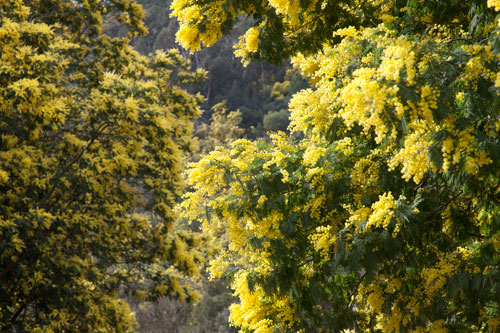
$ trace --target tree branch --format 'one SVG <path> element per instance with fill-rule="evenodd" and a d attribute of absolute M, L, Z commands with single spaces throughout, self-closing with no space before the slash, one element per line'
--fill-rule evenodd
<path fill-rule="evenodd" d="M 106 123 L 99 127 L 86 146 L 80 149 L 80 151 L 69 161 L 66 164 L 62 169 L 55 177 L 55 182 L 47 193 L 42 199 L 38 205 L 39 208 L 45 208 L 47 200 L 49 199 L 57 187 L 60 182 L 62 175 L 75 163 L 80 160 L 83 155 L 90 147 L 104 130 L 110 124 Z"/>

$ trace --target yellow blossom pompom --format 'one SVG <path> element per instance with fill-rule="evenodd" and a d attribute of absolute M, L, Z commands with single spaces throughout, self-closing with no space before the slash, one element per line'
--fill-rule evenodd
<path fill-rule="evenodd" d="M 252 52 L 256 52 L 258 50 L 259 42 L 259 32 L 256 27 L 251 27 L 245 34 L 246 47 L 248 51 Z"/>
<path fill-rule="evenodd" d="M 488 0 L 487 2 L 487 6 L 490 8 L 494 8 L 496 11 L 500 11 L 500 0 Z"/>

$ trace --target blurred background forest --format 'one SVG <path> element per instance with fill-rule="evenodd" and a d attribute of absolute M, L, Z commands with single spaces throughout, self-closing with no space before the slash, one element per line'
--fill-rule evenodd
<path fill-rule="evenodd" d="M 242 35 L 252 24 L 251 18 L 242 18 L 229 35 L 223 37 L 214 46 L 191 53 L 180 46 L 176 41 L 176 33 L 179 27 L 177 20 L 170 17 L 170 1 L 158 0 L 139 0 L 146 13 L 145 23 L 149 31 L 147 35 L 134 38 L 131 44 L 139 52 L 146 55 L 159 50 L 178 49 L 182 55 L 190 60 L 194 70 L 201 68 L 209 72 L 204 83 L 192 89 L 191 93 L 201 93 L 205 98 L 202 117 L 195 123 L 195 133 L 199 143 L 199 150 L 190 156 L 191 161 L 195 161 L 218 146 L 228 146 L 232 140 L 245 137 L 251 139 L 265 137 L 267 131 L 287 131 L 289 120 L 288 102 L 294 93 L 309 86 L 307 82 L 288 62 L 278 66 L 263 62 L 251 63 L 246 66 L 233 53 L 233 45 L 238 42 L 238 36 Z M 237 332 L 238 330 L 228 324 L 229 306 L 234 300 L 226 281 L 211 281 L 205 276 L 196 282 L 203 296 L 200 302 L 194 305 L 167 298 L 160 299 L 157 303 L 141 302 L 131 299 L 127 300 L 136 316 L 141 332 L 182 332 L 186 333 L 217 332 Z M 106 33 L 114 37 L 126 34 L 116 17 L 109 16 L 106 23 Z M 183 226 L 188 229 L 196 226 Z"/>
<path fill-rule="evenodd" d="M 135 49 L 143 54 L 148 54 L 160 49 L 166 50 L 174 48 L 179 50 L 183 56 L 190 59 L 194 69 L 202 68 L 208 71 L 208 79 L 195 92 L 200 92 L 206 99 L 203 107 L 205 111 L 199 122 L 209 123 L 212 113 L 212 108 L 219 103 L 226 101 L 228 110 L 239 110 L 241 114 L 241 126 L 245 131 L 245 136 L 249 138 L 255 138 L 264 136 L 266 130 L 281 130 L 286 131 L 288 124 L 288 114 L 287 107 L 290 97 L 296 92 L 306 87 L 307 83 L 297 71 L 292 69 L 290 63 L 285 63 L 281 66 L 276 66 L 265 62 L 251 63 L 244 67 L 240 59 L 235 57 L 233 53 L 233 45 L 238 42 L 238 36 L 245 32 L 252 24 L 251 18 L 243 18 L 235 27 L 230 35 L 225 36 L 213 46 L 193 53 L 183 49 L 176 41 L 176 33 L 179 27 L 177 20 L 170 17 L 170 1 L 156 0 L 139 0 L 147 14 L 145 21 L 149 33 L 133 40 L 132 45 Z M 125 33 L 115 17 L 109 17 L 107 24 L 108 35 L 118 36 Z"/>

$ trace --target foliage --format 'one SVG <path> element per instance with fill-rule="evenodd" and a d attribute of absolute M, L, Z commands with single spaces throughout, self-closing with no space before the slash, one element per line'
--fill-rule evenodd
<path fill-rule="evenodd" d="M 366 1 L 354 0 L 271 0 L 261 1 L 247 0 L 243 1 L 227 0 L 173 0 L 171 7 L 173 16 L 177 17 L 180 23 L 177 39 L 182 46 L 193 51 L 205 46 L 211 46 L 223 35 L 229 33 L 241 17 L 253 17 L 255 22 L 240 38 L 235 54 L 245 62 L 264 59 L 277 64 L 298 52 L 309 55 L 323 49 L 325 43 L 338 42 L 340 38 L 331 35 L 337 30 L 348 26 L 361 27 L 375 26 L 380 23 L 393 24 L 403 24 L 405 33 L 423 32 L 430 24 L 466 24 L 471 32 L 483 33 L 492 16 L 486 9 L 485 0 L 459 1 L 449 1 L 427 0 L 423 1 L 405 0 L 370 0 Z"/>
<path fill-rule="evenodd" d="M 234 299 L 225 281 L 207 281 L 203 281 L 204 288 L 201 300 L 194 307 L 190 319 L 186 325 L 180 328 L 180 333 L 209 333 L 213 332 L 224 333 L 237 332 L 238 330 L 234 327 L 230 326 L 228 320 L 229 312 L 228 307 L 234 300 Z"/>
<path fill-rule="evenodd" d="M 286 132 L 290 122 L 289 118 L 290 114 L 287 109 L 289 103 L 293 95 L 302 89 L 310 87 L 300 74 L 299 70 L 292 68 L 286 71 L 284 78 L 282 82 L 279 81 L 274 83 L 270 92 L 271 97 L 266 105 L 268 111 L 262 120 L 263 128 L 267 131 L 282 131 Z"/>
<path fill-rule="evenodd" d="M 194 262 L 200 259 L 193 247 L 198 239 L 187 233 L 174 234 L 171 226 L 175 218 L 174 207 L 181 194 L 182 154 L 191 148 L 192 120 L 200 115 L 201 97 L 187 93 L 185 86 L 205 77 L 203 72 L 191 73 L 189 64 L 176 52 L 159 52 L 149 57 L 141 56 L 126 44 L 131 36 L 144 32 L 142 8 L 133 1 L 123 0 L 97 1 L 35 1 L 7 0 L 0 3 L 0 82 L 0 326 L 1 330 L 40 332 L 63 331 L 131 331 L 136 323 L 127 305 L 117 297 L 119 289 L 143 299 L 153 300 L 163 295 L 189 300 L 196 298 L 196 293 L 179 281 L 180 274 L 198 274 Z M 103 17 L 114 12 L 129 30 L 123 38 L 113 38 L 101 33 Z"/>
<path fill-rule="evenodd" d="M 248 29 L 254 21 L 250 18 L 240 20 L 233 28 L 233 32 L 224 37 L 211 48 L 205 48 L 191 54 L 175 41 L 175 32 L 179 27 L 177 19 L 169 16 L 170 1 L 156 0 L 141 0 L 137 2 L 143 6 L 146 13 L 144 22 L 148 30 L 148 34 L 134 37 L 131 42 L 135 49 L 145 55 L 154 53 L 158 50 L 178 49 L 181 54 L 191 59 L 193 68 L 202 68 L 208 70 L 207 79 L 197 87 L 193 87 L 190 91 L 199 92 L 205 96 L 205 101 L 202 106 L 206 111 L 202 116 L 203 122 L 208 123 L 211 116 L 211 110 L 216 104 L 226 101 L 229 110 L 240 110 L 242 117 L 241 127 L 245 129 L 247 136 L 255 137 L 265 135 L 262 125 L 263 118 L 266 113 L 286 108 L 290 95 L 307 86 L 297 71 L 289 71 L 290 66 L 289 62 L 282 66 L 274 66 L 266 62 L 252 63 L 244 67 L 239 60 L 233 56 L 233 45 L 238 42 L 238 36 Z M 123 36 L 127 30 L 118 22 L 118 15 L 109 15 L 105 18 L 104 31 L 111 36 Z M 277 81 L 290 81 L 288 92 L 284 92 L 286 99 L 281 99 L 272 94 L 273 85 Z"/>
<path fill-rule="evenodd" d="M 142 332 L 147 333 L 151 332 L 160 333 L 178 333 L 180 328 L 184 327 L 189 320 L 193 307 L 192 303 L 181 302 L 181 301 L 167 297 L 161 297 L 156 302 L 140 301 L 132 299 L 126 299 L 135 315 L 138 326 L 135 332 Z"/>
<path fill-rule="evenodd" d="M 229 327 L 228 319 L 229 313 L 228 307 L 234 299 L 228 289 L 228 281 L 208 281 L 206 271 L 206 265 L 199 265 L 202 274 L 189 280 L 201 294 L 201 299 L 194 305 L 179 301 L 170 297 L 163 297 L 154 302 L 127 298 L 127 302 L 131 305 L 137 319 L 139 332 L 184 332 L 189 333 L 200 332 L 235 332 L 234 328 Z M 231 142 L 242 137 L 244 132 L 239 126 L 241 122 L 241 114 L 238 110 L 228 112 L 225 102 L 217 104 L 213 107 L 211 120 L 209 124 L 202 123 L 196 129 L 194 133 L 199 142 L 199 147 L 188 156 L 187 161 L 198 161 L 203 155 L 219 146 L 229 147 Z M 207 258 L 213 258 L 217 251 L 221 246 L 221 240 L 215 236 L 205 234 L 197 245 L 201 255 Z M 176 230 L 193 231 L 199 231 L 199 223 L 188 223 L 187 219 L 178 218 L 175 223 Z"/>
<path fill-rule="evenodd" d="M 359 2 L 308 1 L 212 2 L 175 1 L 173 7 L 183 24 L 177 37 L 195 49 L 200 41 L 209 44 L 228 28 L 239 13 L 249 13 L 262 18 L 256 38 L 255 31 L 245 34 L 249 59 L 269 56 L 275 60 L 306 47 L 299 42 L 316 38 L 325 43 L 325 33 L 334 31 L 334 38 L 315 55 L 298 54 L 293 61 L 310 79 L 313 89 L 305 89 L 294 96 L 290 104 L 292 133 L 303 132 L 304 138 L 297 142 L 284 133 L 273 134 L 271 142 L 238 140 L 228 149 L 218 148 L 194 165 L 188 177 L 194 192 L 186 194 L 184 205 L 187 217 L 202 222 L 205 231 L 223 230 L 230 244 L 211 265 L 213 276 L 229 276 L 239 302 L 231 306 L 230 321 L 244 330 L 259 332 L 284 331 L 354 330 L 361 331 L 497 331 L 500 327 L 500 266 L 500 140 L 500 57 L 499 30 L 493 11 L 483 2 L 398 1 L 365 14 L 360 18 L 367 26 L 345 27 L 360 7 Z M 500 2 L 489 0 L 487 5 L 500 10 Z M 330 6 L 342 7 L 333 19 Z M 305 25 L 296 26 L 293 21 L 299 17 Z M 272 33 L 280 23 L 283 34 Z M 324 21 L 328 25 L 320 29 L 315 23 Z M 324 15 L 316 9 L 325 5 Z"/>
<path fill-rule="evenodd" d="M 263 119 L 263 124 L 264 128 L 268 131 L 286 131 L 288 127 L 289 123 L 289 113 L 286 109 L 282 109 L 278 111 L 271 111 L 266 114 Z"/>
<path fill-rule="evenodd" d="M 167 297 L 162 297 L 156 302 L 139 302 L 135 300 L 128 299 L 135 314 L 139 326 L 137 331 L 148 333 L 152 332 L 181 333 L 210 333 L 215 332 L 222 333 L 237 332 L 238 330 L 234 327 L 230 327 L 228 321 L 229 312 L 228 307 L 234 300 L 229 289 L 224 281 L 209 281 L 203 277 L 197 281 L 201 294 L 201 299 L 195 304 L 183 302 Z"/>
<path fill-rule="evenodd" d="M 242 117 L 240 111 L 233 111 L 227 112 L 226 102 L 222 102 L 212 107 L 212 115 L 209 124 L 203 123 L 196 128 L 195 134 L 199 142 L 199 148 L 194 157 L 193 155 L 193 160 L 197 161 L 202 156 L 220 146 L 229 147 L 232 141 L 242 138 L 244 134 L 244 129 L 240 128 Z"/>
<path fill-rule="evenodd" d="M 361 1 L 294 0 L 288 1 L 257 1 L 247 0 L 243 1 L 223 0 L 218 1 L 204 0 L 174 0 L 172 4 L 172 15 L 176 16 L 180 23 L 180 28 L 177 34 L 177 39 L 185 49 L 197 50 L 204 46 L 211 46 L 224 34 L 228 33 L 242 14 L 246 16 L 252 16 L 256 22 L 242 35 L 238 44 L 236 54 L 242 58 L 246 64 L 251 60 L 258 60 L 265 59 L 273 63 L 279 63 L 298 51 L 311 53 L 321 49 L 324 42 L 330 39 L 334 31 L 340 27 L 349 25 L 358 26 L 373 24 L 374 20 L 380 22 L 390 12 L 391 6 L 384 1 L 379 0 Z"/>

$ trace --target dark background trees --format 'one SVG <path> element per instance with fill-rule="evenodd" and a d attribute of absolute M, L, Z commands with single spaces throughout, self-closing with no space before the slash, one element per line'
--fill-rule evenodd
<path fill-rule="evenodd" d="M 150 0 L 138 1 L 143 7 L 146 13 L 144 22 L 149 34 L 132 39 L 131 44 L 140 52 L 146 55 L 160 49 L 166 50 L 173 48 L 177 49 L 186 57 L 190 58 L 193 69 L 202 68 L 208 71 L 207 78 L 199 88 L 193 88 L 192 92 L 200 92 L 206 99 L 202 107 L 204 111 L 201 121 L 208 122 L 211 116 L 211 110 L 213 106 L 226 100 L 228 110 L 240 110 L 242 115 L 241 127 L 245 129 L 246 135 L 253 138 L 263 136 L 266 130 L 287 129 L 286 113 L 278 111 L 286 108 L 292 94 L 307 86 L 307 81 L 296 71 L 287 71 L 291 69 L 291 65 L 286 61 L 281 67 L 266 62 L 252 63 L 245 67 L 239 58 L 235 57 L 233 52 L 239 36 L 253 24 L 253 20 L 249 18 L 243 18 L 235 26 L 233 31 L 229 35 L 225 36 L 213 46 L 191 53 L 180 46 L 176 41 L 175 35 L 179 27 L 176 17 L 170 17 L 170 1 Z M 123 29 L 116 25 L 116 18 L 110 17 L 106 23 L 106 31 L 112 35 L 123 35 Z M 276 82 L 289 82 L 280 95 L 273 94 L 273 88 Z M 273 113 L 268 118 L 266 128 L 263 124 L 263 118 L 267 113 Z"/>

